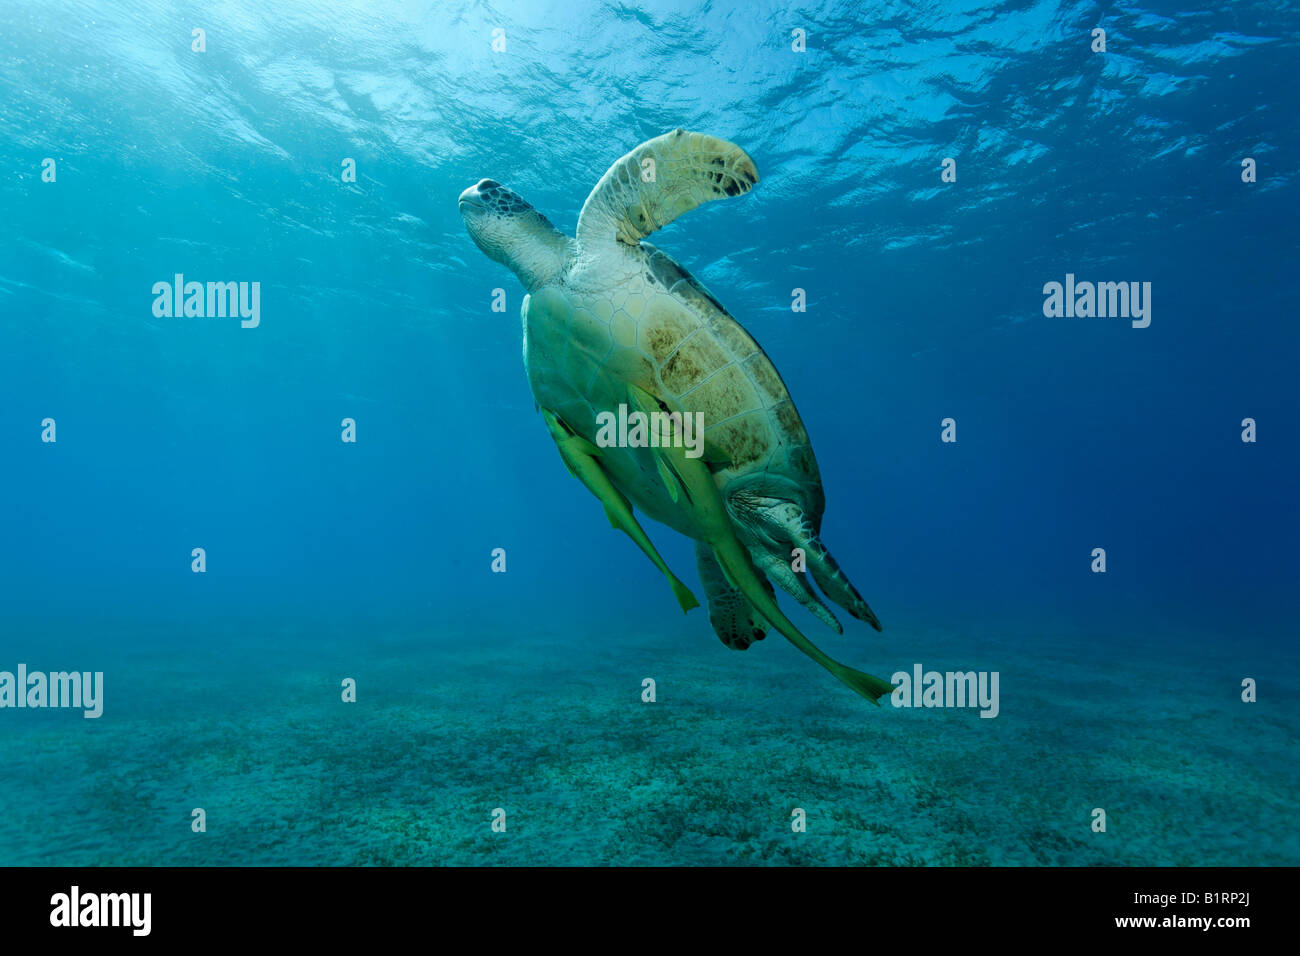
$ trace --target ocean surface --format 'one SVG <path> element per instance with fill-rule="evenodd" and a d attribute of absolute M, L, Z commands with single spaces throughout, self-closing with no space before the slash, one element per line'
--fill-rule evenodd
<path fill-rule="evenodd" d="M 1295 650 L 1300 572 L 1297 219 L 1299 7 L 1294 3 L 821 3 L 99 2 L 4 0 L 0 14 L 0 865 L 457 864 L 1300 865 L 1300 671 Z M 841 637 L 782 595 L 795 625 L 837 660 L 881 676 L 971 672 L 997 681 L 997 707 L 870 705 L 773 633 L 741 654 L 721 645 L 703 607 L 684 616 L 659 575 L 563 466 L 531 396 L 521 360 L 520 282 L 473 246 L 456 207 L 459 193 L 485 176 L 509 185 L 571 235 L 584 200 L 610 164 L 643 141 L 680 127 L 736 142 L 762 174 L 752 193 L 692 210 L 650 239 L 695 274 L 765 349 L 790 389 L 817 453 L 827 500 L 822 537 L 885 626 L 880 634 L 846 615 Z M 251 316 L 177 316 L 156 288 L 178 279 L 259 289 Z M 18 706 L 17 671 L 101 674 L 97 708 Z M 1052 314 L 1050 284 L 1135 283 L 1145 315 Z M 702 599 L 689 540 L 647 519 L 644 526 L 668 563 Z"/>

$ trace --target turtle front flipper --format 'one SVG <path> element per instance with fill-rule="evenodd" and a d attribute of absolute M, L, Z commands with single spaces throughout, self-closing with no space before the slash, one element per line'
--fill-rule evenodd
<path fill-rule="evenodd" d="M 852 584 L 820 539 L 807 516 L 799 506 L 788 500 L 771 498 L 760 499 L 752 508 L 754 514 L 764 525 L 769 537 L 787 542 L 788 547 L 801 549 L 804 553 L 809 571 L 823 593 L 853 616 L 868 623 L 877 631 L 883 630 L 880 621 Z M 787 591 L 791 590 L 782 576 L 773 576 Z M 790 592 L 808 606 L 807 602 L 797 592 Z M 806 580 L 800 581 L 807 588 Z"/>
<path fill-rule="evenodd" d="M 541 409 L 544 420 L 570 473 L 580 480 L 602 503 L 611 526 L 628 534 L 669 582 L 673 592 L 684 613 L 700 605 L 693 593 L 673 574 L 635 518 L 629 500 L 614 486 L 597 459 L 601 451 L 575 432 L 554 413 L 547 409 Z"/>
<path fill-rule="evenodd" d="M 589 248 L 611 240 L 634 246 L 651 233 L 707 201 L 747 193 L 759 179 L 755 162 L 739 146 L 716 137 L 678 129 L 647 141 L 616 161 L 599 181 L 583 206 L 577 227 L 578 245 Z"/>
<path fill-rule="evenodd" d="M 739 589 L 733 587 L 727 580 L 710 547 L 703 542 L 697 541 L 695 545 L 697 567 L 708 603 L 710 622 L 722 643 L 732 650 L 746 650 L 756 641 L 765 638 L 769 624 L 752 606 Z"/>

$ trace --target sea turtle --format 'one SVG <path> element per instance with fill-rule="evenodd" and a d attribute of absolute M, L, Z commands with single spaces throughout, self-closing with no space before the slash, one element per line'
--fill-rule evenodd
<path fill-rule="evenodd" d="M 759 179 L 755 164 L 741 148 L 719 138 L 679 129 L 645 142 L 612 164 L 582 207 L 575 238 L 564 235 L 514 191 L 488 178 L 460 193 L 458 206 L 472 239 L 485 254 L 513 270 L 527 291 L 522 304 L 524 360 L 531 389 L 567 465 L 605 505 L 612 524 L 630 534 L 672 583 L 684 610 L 694 601 L 667 569 L 632 516 L 629 504 L 696 541 L 696 558 L 714 629 L 726 646 L 743 651 L 772 624 L 794 642 L 805 641 L 776 609 L 771 579 L 836 631 L 843 628 L 809 585 L 807 570 L 826 596 L 879 631 L 879 621 L 819 539 L 825 497 L 809 438 L 776 368 L 754 340 L 706 289 L 678 263 L 643 238 L 706 201 L 747 193 Z M 683 474 L 654 448 L 607 445 L 606 416 L 627 412 L 630 388 L 663 410 L 702 418 L 705 454 Z M 700 466 L 709 468 L 717 504 L 758 573 L 750 576 L 717 558 L 721 529 L 710 517 L 713 502 L 690 495 Z M 826 666 L 864 679 L 840 678 L 872 701 L 893 687 L 801 647 Z"/>

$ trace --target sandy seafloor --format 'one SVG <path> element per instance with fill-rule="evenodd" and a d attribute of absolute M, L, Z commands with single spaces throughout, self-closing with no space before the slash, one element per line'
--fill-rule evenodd
<path fill-rule="evenodd" d="M 320 626 L 242 621 L 237 626 L 95 623 L 93 646 L 37 626 L 24 632 L 44 650 L 27 664 L 52 670 L 91 659 L 106 670 L 105 716 L 95 721 L 67 711 L 0 713 L 0 865 L 474 865 L 479 864 L 1300 865 L 1300 838 L 1292 816 L 1299 783 L 1300 671 L 1211 641 L 1180 643 L 1134 635 L 1099 643 L 1024 630 L 911 624 L 874 636 L 853 623 L 845 636 L 816 635 L 828 653 L 887 677 L 919 660 L 928 669 L 999 669 L 1001 714 L 990 721 L 973 710 L 876 710 L 774 635 L 743 654 L 728 651 L 694 624 L 690 636 L 505 627 L 498 621 L 450 627 L 463 638 L 440 640 L 377 621 L 360 641 L 357 624 Z M 1239 702 L 1241 676 L 1260 680 L 1260 702 Z M 358 679 L 358 703 L 341 703 L 340 680 Z M 658 702 L 641 702 L 641 678 L 656 677 Z M 795 806 L 807 811 L 807 833 L 793 833 L 789 823 Z M 207 833 L 190 831 L 192 808 L 207 810 Z M 1107 833 L 1091 832 L 1092 808 L 1106 808 Z M 506 809 L 507 832 L 491 832 L 490 811 Z"/>

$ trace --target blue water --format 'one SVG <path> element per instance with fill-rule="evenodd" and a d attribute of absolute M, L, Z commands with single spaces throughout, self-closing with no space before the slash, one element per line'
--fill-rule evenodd
<path fill-rule="evenodd" d="M 1300 679 L 1293 649 L 1300 573 L 1297 428 L 1297 8 L 1295 4 L 788 4 L 134 3 L 51 1 L 0 5 L 0 668 L 104 673 L 103 712 L 0 708 L 0 864 L 458 863 L 1300 864 L 1295 826 Z M 585 197 L 611 163 L 639 143 L 679 126 L 735 141 L 763 175 L 753 193 L 690 211 L 651 239 L 695 274 L 762 345 L 787 383 L 815 445 L 828 501 L 822 537 L 885 625 L 880 635 L 848 617 L 842 638 L 784 598 L 795 624 L 837 659 L 884 677 L 914 668 L 1000 673 L 1001 710 L 871 707 L 774 634 L 742 654 L 721 646 L 702 608 L 683 618 L 661 578 L 564 469 L 533 403 L 520 359 L 519 281 L 472 245 L 457 210 L 457 194 L 483 176 L 509 184 L 570 235 Z M 1118 318 L 1044 316 L 1045 283 L 1081 281 L 1151 282 L 1149 327 Z M 260 319 L 156 317 L 154 283 L 188 280 L 260 282 Z M 646 521 L 663 557 L 700 595 L 687 539 Z"/>

